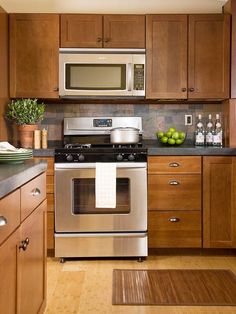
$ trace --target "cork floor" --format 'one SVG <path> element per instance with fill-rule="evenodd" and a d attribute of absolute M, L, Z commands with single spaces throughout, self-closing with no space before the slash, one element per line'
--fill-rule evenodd
<path fill-rule="evenodd" d="M 149 256 L 144 262 L 139 263 L 135 260 L 76 260 L 68 261 L 64 264 L 60 264 L 59 259 L 48 258 L 47 276 L 48 278 L 47 304 L 45 314 L 127 314 L 223 314 L 236 314 L 236 307 L 196 306 L 125 306 L 112 305 L 112 273 L 113 269 L 200 269 L 208 268 L 213 269 L 231 269 L 236 275 L 236 256 L 209 256 L 193 255 L 195 256 L 178 255 Z"/>

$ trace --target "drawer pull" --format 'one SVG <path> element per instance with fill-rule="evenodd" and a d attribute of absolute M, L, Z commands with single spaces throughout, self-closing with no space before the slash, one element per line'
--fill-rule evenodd
<path fill-rule="evenodd" d="M 176 180 L 170 180 L 169 183 L 169 185 L 180 185 L 180 182 Z"/>
<path fill-rule="evenodd" d="M 41 194 L 41 192 L 39 188 L 36 188 L 32 190 L 31 195 L 33 196 L 37 196 Z"/>
<path fill-rule="evenodd" d="M 19 247 L 20 250 L 21 248 L 24 252 L 26 250 L 28 245 L 29 245 L 29 240 L 28 236 L 25 240 L 21 241 L 21 243 Z"/>
<path fill-rule="evenodd" d="M 181 220 L 177 217 L 172 217 L 168 219 L 169 221 L 175 223 L 180 221 Z"/>
<path fill-rule="evenodd" d="M 5 226 L 7 224 L 7 220 L 4 216 L 0 216 L 0 227 L 3 226 Z"/>
<path fill-rule="evenodd" d="M 174 167 L 172 168 L 180 167 L 180 163 L 176 162 L 171 162 L 170 164 L 169 162 L 169 167 Z"/>

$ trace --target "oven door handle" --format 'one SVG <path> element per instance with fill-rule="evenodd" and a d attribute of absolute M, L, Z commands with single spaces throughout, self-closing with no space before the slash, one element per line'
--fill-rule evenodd
<path fill-rule="evenodd" d="M 72 169 L 95 169 L 96 167 L 96 163 L 55 163 L 54 168 L 55 170 Z M 147 168 L 147 163 L 145 162 L 122 162 L 120 163 L 116 163 L 116 167 L 119 169 L 125 168 L 123 169 L 132 168 Z"/>

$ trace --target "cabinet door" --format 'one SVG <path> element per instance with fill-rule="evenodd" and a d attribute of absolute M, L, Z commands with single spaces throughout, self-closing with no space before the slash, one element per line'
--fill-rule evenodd
<path fill-rule="evenodd" d="M 189 48 L 188 81 L 189 93 L 188 98 L 229 98 L 229 77 L 230 55 L 230 15 L 214 14 L 210 15 L 206 14 L 207 15 L 189 15 Z"/>
<path fill-rule="evenodd" d="M 205 248 L 236 248 L 236 173 L 236 157 L 224 156 L 226 157 L 217 157 L 204 157 L 203 160 L 203 244 Z"/>
<path fill-rule="evenodd" d="M 187 15 L 147 15 L 146 22 L 146 43 L 147 65 L 147 85 L 146 98 L 156 98 L 160 99 L 167 98 L 187 98 Z"/>
<path fill-rule="evenodd" d="M 103 40 L 105 48 L 145 48 L 145 15 L 104 15 L 104 33 Z"/>
<path fill-rule="evenodd" d="M 17 272 L 17 245 L 19 241 L 19 228 L 0 246 L 0 278 L 1 282 L 0 295 L 0 313 L 9 314 L 13 314 L 17 313 Z"/>
<path fill-rule="evenodd" d="M 11 14 L 10 19 L 10 97 L 26 97 L 49 98 L 54 98 L 58 97 L 58 70 L 59 48 L 59 16 L 52 14 Z"/>
<path fill-rule="evenodd" d="M 20 314 L 36 314 L 44 307 L 44 303 L 46 296 L 46 246 L 46 200 L 22 223 L 21 228 L 21 241 L 29 241 L 25 250 L 21 249 L 19 256 L 19 298 Z"/>
<path fill-rule="evenodd" d="M 102 15 L 78 14 L 61 14 L 61 40 L 60 47 L 72 47 L 77 48 L 81 47 L 94 48 L 102 48 Z"/>

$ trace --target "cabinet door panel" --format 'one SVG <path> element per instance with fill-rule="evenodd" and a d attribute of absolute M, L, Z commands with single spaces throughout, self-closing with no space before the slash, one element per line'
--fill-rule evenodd
<path fill-rule="evenodd" d="M 59 48 L 59 16 L 54 14 L 10 14 L 10 21 L 10 97 L 27 97 L 50 98 L 54 98 L 58 97 L 58 70 Z"/>
<path fill-rule="evenodd" d="M 96 48 L 102 48 L 102 15 L 76 14 L 61 14 L 61 42 L 60 47 L 72 47 L 77 48 L 81 47 Z"/>
<path fill-rule="evenodd" d="M 146 27 L 146 37 L 147 42 L 146 46 L 147 62 L 147 89 L 146 98 L 157 98 L 161 99 L 166 98 L 187 98 L 187 15 L 148 15 L 146 19 L 147 22 Z"/>
<path fill-rule="evenodd" d="M 7 314 L 13 314 L 17 313 L 17 254 L 17 245 L 19 241 L 19 228 L 0 246 L 0 266 L 1 264 L 0 271 L 1 284 L 0 293 L 0 313 Z"/>
<path fill-rule="evenodd" d="M 207 14 L 205 15 L 189 15 L 189 53 L 188 76 L 189 84 L 188 82 L 189 92 L 188 98 L 229 98 L 229 77 L 230 55 L 230 15 L 217 14 L 211 15 Z"/>
<path fill-rule="evenodd" d="M 104 18 L 104 38 L 103 36 L 104 47 L 109 48 L 145 48 L 145 15 L 125 15 L 104 15 L 103 20 Z"/>
<path fill-rule="evenodd" d="M 46 201 L 44 201 L 23 223 L 21 227 L 21 241 L 23 241 L 27 238 L 29 239 L 29 243 L 25 251 L 21 249 L 19 256 L 19 269 L 20 281 L 19 294 L 20 314 L 27 314 L 38 313 L 44 302 L 46 295 L 45 277 L 46 267 L 46 218 Z"/>
<path fill-rule="evenodd" d="M 204 157 L 203 162 L 203 214 L 204 212 L 203 221 L 204 234 L 203 235 L 205 248 L 236 248 L 236 202 L 235 204 L 236 196 L 236 158 L 228 156 L 226 157 Z"/>

